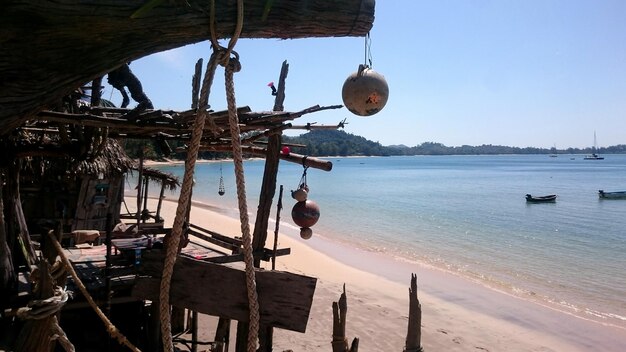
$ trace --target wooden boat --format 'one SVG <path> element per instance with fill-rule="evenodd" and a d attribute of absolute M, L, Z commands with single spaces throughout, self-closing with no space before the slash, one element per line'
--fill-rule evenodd
<path fill-rule="evenodd" d="M 526 201 L 532 203 L 552 202 L 552 203 L 556 201 L 556 199 L 557 195 L 553 194 L 552 195 L 538 196 L 533 196 L 530 194 L 526 194 Z"/>
<path fill-rule="evenodd" d="M 602 190 L 599 190 L 599 198 L 604 199 L 626 199 L 626 191 L 622 191 L 606 192 Z"/>

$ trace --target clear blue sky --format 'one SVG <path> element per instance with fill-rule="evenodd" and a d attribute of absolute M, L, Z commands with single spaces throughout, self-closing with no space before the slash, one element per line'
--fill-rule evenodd
<path fill-rule="evenodd" d="M 587 147 L 593 145 L 593 132 L 597 132 L 599 147 L 626 143 L 626 0 L 493 0 L 453 1 L 379 0 L 376 5 L 375 20 L 371 35 L 372 68 L 386 77 L 391 95 L 384 110 L 368 118 L 354 116 L 346 109 L 310 114 L 296 121 L 303 123 L 335 124 L 347 117 L 346 131 L 387 145 L 402 144 L 413 146 L 429 141 L 442 143 L 449 146 L 491 144 L 525 147 Z M 296 111 L 315 105 L 342 104 L 341 89 L 344 81 L 364 60 L 365 38 L 325 38 L 289 40 L 239 40 L 235 49 L 240 55 L 243 70 L 234 76 L 238 106 L 248 105 L 255 111 L 271 110 L 274 99 L 266 83 L 278 80 L 281 64 L 286 59 L 290 66 L 286 87 L 285 110 Z M 157 108 L 188 110 L 191 100 L 191 79 L 197 58 L 208 60 L 211 50 L 208 41 L 153 55 L 132 62 L 131 68 L 141 81 L 146 92 Z M 222 68 L 218 70 L 209 101 L 214 110 L 226 108 Z M 119 93 L 107 89 L 103 95 L 118 104 L 122 101 Z"/>

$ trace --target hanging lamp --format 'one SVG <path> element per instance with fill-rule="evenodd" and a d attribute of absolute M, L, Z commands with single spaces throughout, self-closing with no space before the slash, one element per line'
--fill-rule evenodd
<path fill-rule="evenodd" d="M 358 70 L 350 75 L 343 84 L 342 93 L 342 97 L 344 104 L 349 111 L 358 116 L 370 116 L 375 114 L 382 110 L 387 102 L 389 94 L 389 89 L 384 76 L 375 71 L 371 68 L 372 62 L 370 48 L 371 40 L 368 32 L 365 39 L 365 63 L 359 65 Z"/>
<path fill-rule="evenodd" d="M 220 176 L 218 192 L 219 195 L 222 196 L 225 194 L 224 182 L 223 178 L 222 165 L 220 161 Z"/>

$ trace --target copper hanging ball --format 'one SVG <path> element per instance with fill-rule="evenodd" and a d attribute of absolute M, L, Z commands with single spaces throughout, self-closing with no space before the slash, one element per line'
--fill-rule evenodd
<path fill-rule="evenodd" d="M 308 228 L 301 228 L 300 231 L 300 236 L 302 239 L 307 240 L 311 238 L 313 234 L 312 229 L 307 227 Z"/>
<path fill-rule="evenodd" d="M 302 201 L 296 203 L 292 209 L 291 215 L 293 220 L 295 224 L 303 228 L 310 227 L 314 225 L 319 219 L 320 215 L 320 211 L 319 207 L 315 202 L 310 200 Z"/>
<path fill-rule="evenodd" d="M 342 90 L 342 96 L 344 104 L 353 114 L 360 116 L 370 116 L 379 112 L 386 105 L 389 94 L 389 89 L 386 81 L 384 77 L 370 68 L 364 65 L 360 65 L 359 70 L 348 77 L 344 83 Z"/>

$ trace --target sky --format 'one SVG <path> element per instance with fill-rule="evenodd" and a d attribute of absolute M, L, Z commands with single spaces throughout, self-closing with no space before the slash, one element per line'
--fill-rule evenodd
<path fill-rule="evenodd" d="M 599 147 L 626 143 L 626 1 L 620 0 L 378 0 L 376 4 L 374 25 L 370 33 L 369 52 L 372 69 L 385 77 L 390 91 L 388 102 L 382 111 L 370 117 L 355 116 L 345 108 L 308 114 L 295 123 L 335 124 L 347 118 L 345 131 L 385 145 L 402 144 L 412 146 L 434 141 L 449 146 L 493 144 L 522 147 L 586 148 L 593 145 L 595 130 Z M 346 78 L 366 62 L 365 37 L 287 39 L 240 39 L 235 46 L 243 69 L 234 75 L 237 106 L 248 106 L 254 111 L 271 111 L 274 101 L 268 82 L 278 82 L 282 62 L 286 60 L 289 65 L 284 106 L 286 111 L 297 111 L 316 105 L 324 106 L 342 104 L 341 90 Z M 157 109 L 189 110 L 191 102 L 191 81 L 196 61 L 203 57 L 205 66 L 211 53 L 210 43 L 206 41 L 134 60 L 130 66 Z M 226 110 L 222 67 L 218 68 L 209 99 L 212 110 Z M 119 105 L 122 96 L 108 86 L 103 96 Z M 292 136 L 306 132 L 299 130 L 286 133 Z"/>

